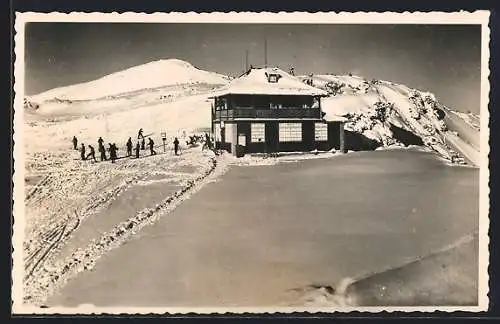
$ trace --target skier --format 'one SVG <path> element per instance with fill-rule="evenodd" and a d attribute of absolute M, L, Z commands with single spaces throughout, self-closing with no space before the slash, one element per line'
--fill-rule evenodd
<path fill-rule="evenodd" d="M 112 143 L 108 143 L 108 148 L 110 160 L 112 160 L 112 163 L 114 163 L 113 152 L 113 147 Z"/>
<path fill-rule="evenodd" d="M 142 137 L 141 148 L 141 150 L 145 150 L 145 141 L 144 137 Z"/>
<path fill-rule="evenodd" d="M 102 161 L 107 161 L 106 150 L 103 144 L 104 140 L 103 142 L 102 136 L 101 138 L 100 136 L 97 142 L 98 142 L 98 149 L 100 153 L 100 160 Z"/>
<path fill-rule="evenodd" d="M 85 147 L 83 143 L 81 145 L 81 149 L 80 151 L 81 155 L 81 159 L 84 160 L 86 160 L 85 149 Z"/>
<path fill-rule="evenodd" d="M 211 144 L 211 140 L 208 134 L 209 133 L 205 133 L 205 143 L 202 148 L 202 150 L 209 149 L 211 149 L 212 145 Z"/>
<path fill-rule="evenodd" d="M 95 157 L 95 152 L 94 148 L 90 145 L 88 145 L 90 151 L 88 155 L 86 157 L 87 160 L 89 157 L 93 157 L 91 158 L 95 161 L 93 162 L 97 162 L 97 161 Z"/>
<path fill-rule="evenodd" d="M 174 149 L 175 155 L 178 155 L 179 147 L 179 142 L 177 137 L 176 136 L 173 143 L 174 145 Z"/>
<path fill-rule="evenodd" d="M 99 149 L 100 155 L 100 159 L 101 161 L 105 161 L 107 160 L 106 151 L 105 147 L 102 145 L 100 145 L 98 149 Z"/>
<path fill-rule="evenodd" d="M 155 155 L 157 154 L 155 150 L 154 149 L 154 143 L 152 139 L 150 137 L 149 140 L 148 144 L 151 154 L 151 155 Z"/>
<path fill-rule="evenodd" d="M 139 158 L 140 149 L 140 145 L 139 142 L 137 142 L 135 150 L 136 156 L 136 158 Z"/>
<path fill-rule="evenodd" d="M 111 144 L 109 144 L 110 148 L 109 147 L 110 153 L 110 157 L 113 164 L 117 158 L 117 148 L 115 143 Z"/>
<path fill-rule="evenodd" d="M 98 146 L 99 148 L 104 147 L 103 145 L 104 139 L 103 141 L 102 137 L 99 137 L 98 142 Z"/>
<path fill-rule="evenodd" d="M 126 144 L 127 150 L 127 157 L 131 156 L 132 154 L 132 145 L 133 147 L 131 138 L 130 136 Z"/>
<path fill-rule="evenodd" d="M 78 150 L 77 143 L 78 145 L 78 141 L 75 135 L 72 140 L 73 144 L 74 150 Z"/>
<path fill-rule="evenodd" d="M 143 133 L 143 129 L 141 127 L 138 132 L 138 138 L 137 136 L 138 140 L 140 138 L 144 139 Z"/>

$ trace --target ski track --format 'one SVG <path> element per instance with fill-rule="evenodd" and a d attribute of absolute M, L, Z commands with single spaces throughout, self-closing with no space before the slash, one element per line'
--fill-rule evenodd
<path fill-rule="evenodd" d="M 25 291 L 30 291 L 40 278 L 40 274 L 47 270 L 56 260 L 58 251 L 85 219 L 94 215 L 105 208 L 124 191 L 133 185 L 147 185 L 146 178 L 157 175 L 175 175 L 170 180 L 185 182 L 184 186 L 189 186 L 193 180 L 185 173 L 172 171 L 176 168 L 184 166 L 194 166 L 202 169 L 209 160 L 206 154 L 189 150 L 184 153 L 184 158 L 162 155 L 139 159 L 118 160 L 112 168 L 110 162 L 91 163 L 87 161 L 69 162 L 56 169 L 46 176 L 39 182 L 44 190 L 33 190 L 27 203 L 27 225 L 25 229 L 26 238 L 24 243 L 25 275 Z M 96 192 L 102 192 L 97 198 L 91 194 Z"/>
<path fill-rule="evenodd" d="M 213 178 L 219 177 L 227 168 L 223 161 L 219 162 L 212 156 L 210 165 L 204 168 L 201 174 L 195 179 L 190 181 L 181 189 L 158 204 L 153 208 L 146 208 L 133 217 L 116 225 L 112 230 L 102 235 L 100 239 L 95 240 L 86 247 L 75 251 L 67 260 L 55 262 L 52 267 L 43 269 L 40 273 L 36 281 L 34 280 L 28 285 L 25 297 L 25 301 L 32 303 L 41 303 L 69 280 L 80 272 L 91 269 L 95 263 L 105 252 L 118 247 L 143 227 L 154 223 L 160 217 L 168 213 L 184 200 L 189 199 L 191 195 L 195 193 Z"/>

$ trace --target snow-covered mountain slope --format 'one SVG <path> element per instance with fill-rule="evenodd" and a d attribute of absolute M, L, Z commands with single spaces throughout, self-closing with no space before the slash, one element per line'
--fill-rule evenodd
<path fill-rule="evenodd" d="M 182 137 L 185 131 L 188 135 L 192 132 L 210 128 L 211 112 L 211 101 L 207 100 L 207 95 L 198 95 L 184 96 L 171 101 L 127 110 L 119 110 L 100 115 L 82 116 L 78 118 L 48 121 L 40 120 L 28 122 L 25 129 L 25 141 L 28 152 L 36 152 L 66 150 L 70 147 L 72 137 L 76 136 L 80 143 L 95 144 L 98 137 L 102 136 L 106 142 L 114 142 L 123 149 L 129 136 L 135 141 L 139 127 L 144 129 L 144 135 L 150 136 L 157 144 L 161 144 L 161 132 L 166 132 L 169 145 L 175 136 Z"/>
<path fill-rule="evenodd" d="M 95 81 L 54 89 L 24 100 L 24 110 L 26 145 L 27 153 L 64 150 L 73 136 L 77 136 L 80 143 L 91 144 L 100 136 L 111 142 L 124 143 L 129 136 L 135 137 L 138 129 L 143 128 L 146 134 L 150 134 L 156 143 L 161 143 L 160 132 L 166 131 L 170 142 L 172 137 L 210 127 L 211 101 L 207 98 L 212 93 L 229 82 L 229 77 L 197 69 L 187 62 L 173 59 L 153 62 L 109 75 Z"/>
<path fill-rule="evenodd" d="M 432 93 L 410 88 L 404 85 L 384 81 L 374 80 L 368 81 L 358 76 L 342 75 L 320 75 L 300 77 L 305 82 L 312 80 L 313 85 L 329 92 L 330 96 L 322 100 L 323 111 L 330 116 L 336 115 L 347 118 L 346 129 L 355 133 L 361 134 L 368 138 L 377 142 L 382 146 L 408 144 L 408 138 L 412 137 L 410 141 L 419 142 L 436 151 L 443 157 L 452 161 L 462 163 L 466 160 L 471 164 L 479 165 L 479 136 L 480 128 L 478 116 L 453 111 L 441 104 Z"/>
<path fill-rule="evenodd" d="M 143 128 L 146 134 L 153 133 L 154 141 L 159 143 L 159 132 L 166 131 L 169 138 L 201 129 L 210 129 L 211 95 L 227 88 L 229 78 L 215 73 L 198 70 L 189 63 L 177 60 L 164 60 L 150 63 L 116 73 L 88 83 L 55 89 L 25 100 L 26 142 L 29 152 L 65 149 L 70 145 L 71 138 L 75 135 L 85 143 L 93 143 L 100 135 L 108 140 L 123 144 L 129 136 L 135 136 L 138 129 Z M 347 119 L 345 127 L 349 132 L 362 135 L 380 146 L 405 145 L 425 145 L 451 161 L 459 162 L 466 160 L 472 164 L 479 165 L 479 116 L 456 112 L 439 103 L 433 94 L 390 82 L 364 79 L 359 76 L 326 74 L 296 78 L 305 82 L 312 81 L 314 87 L 328 92 L 329 96 L 322 99 L 322 108 L 326 115 Z M 115 94 L 105 96 L 106 92 Z"/>
<path fill-rule="evenodd" d="M 32 96 L 28 100 L 32 103 L 36 103 L 40 105 L 47 101 L 72 101 L 102 99 L 112 97 L 117 97 L 146 89 L 152 89 L 163 88 L 169 86 L 177 86 L 185 84 L 198 84 L 223 85 L 228 83 L 229 78 L 223 75 L 198 69 L 193 66 L 189 63 L 178 59 L 169 59 L 165 60 L 160 60 L 137 66 L 105 76 L 96 80 L 88 82 L 54 89 Z"/>
<path fill-rule="evenodd" d="M 97 116 L 105 114 L 111 114 L 139 108 L 167 104 L 187 96 L 210 93 L 229 83 L 229 77 L 212 72 L 204 71 L 193 67 L 190 63 L 175 59 L 157 61 L 135 67 L 105 76 L 95 81 L 58 88 L 30 97 L 25 98 L 24 104 L 26 119 L 30 121 L 43 119 L 56 120 L 71 120 L 76 118 Z"/>

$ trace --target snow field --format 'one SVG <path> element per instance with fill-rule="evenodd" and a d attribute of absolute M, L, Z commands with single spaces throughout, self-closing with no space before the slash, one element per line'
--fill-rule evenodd
<path fill-rule="evenodd" d="M 212 153 L 206 152 L 193 151 L 185 153 L 187 157 L 174 166 L 195 164 L 201 166 L 194 175 L 185 181 L 182 188 L 153 207 L 144 209 L 128 220 L 118 224 L 100 238 L 94 240 L 91 244 L 76 251 L 67 260 L 59 260 L 58 251 L 65 241 L 58 242 L 58 246 L 44 259 L 42 263 L 25 282 L 25 300 L 30 303 L 40 303 L 66 281 L 79 272 L 91 269 L 97 259 L 110 249 L 118 246 L 144 226 L 152 223 L 161 215 L 173 209 L 182 201 L 201 188 L 206 177 L 212 174 L 217 175 L 224 171 L 224 162 L 214 174 L 217 163 Z M 163 172 L 162 165 L 157 162 L 148 164 L 153 167 L 157 166 L 156 174 Z M 127 179 L 124 187 L 129 187 L 134 181 Z M 84 220 L 80 218 L 74 221 L 79 223 Z M 63 237 L 67 240 L 71 233 Z M 39 238 L 31 242 L 41 242 Z M 45 225 L 45 232 L 49 231 Z M 148 176 L 152 173 L 145 172 Z M 119 198 L 115 195 L 114 199 Z"/>

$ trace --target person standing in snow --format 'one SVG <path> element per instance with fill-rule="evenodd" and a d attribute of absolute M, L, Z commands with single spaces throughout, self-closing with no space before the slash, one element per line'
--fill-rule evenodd
<path fill-rule="evenodd" d="M 140 150 L 140 146 L 139 142 L 137 142 L 135 150 L 136 157 L 137 159 L 141 156 L 139 156 Z"/>
<path fill-rule="evenodd" d="M 176 136 L 173 143 L 174 145 L 174 149 L 175 155 L 178 155 L 179 147 L 179 141 L 177 137 Z"/>
<path fill-rule="evenodd" d="M 72 140 L 73 144 L 74 150 L 78 150 L 78 145 L 77 147 L 78 141 L 75 135 Z"/>
<path fill-rule="evenodd" d="M 108 148 L 110 159 L 112 162 L 113 163 L 114 163 L 113 150 L 114 152 L 113 148 L 113 145 L 110 143 L 108 143 Z"/>
<path fill-rule="evenodd" d="M 155 150 L 154 149 L 154 143 L 152 139 L 150 137 L 149 140 L 148 144 L 150 151 L 151 155 L 155 155 L 157 154 Z"/>
<path fill-rule="evenodd" d="M 103 144 L 104 141 L 103 141 L 102 137 L 99 137 L 98 142 L 98 149 L 100 153 L 100 160 L 102 161 L 106 161 L 107 159 L 106 154 L 106 150 Z"/>
<path fill-rule="evenodd" d="M 143 136 L 141 143 L 141 150 L 145 150 L 145 140 Z"/>
<path fill-rule="evenodd" d="M 104 139 L 103 141 L 102 137 L 99 137 L 98 142 L 98 147 L 100 148 L 101 147 L 105 147 L 103 145 Z"/>
<path fill-rule="evenodd" d="M 140 139 L 140 138 L 144 139 L 143 133 L 143 129 L 141 127 L 138 132 L 138 137 L 136 138 Z"/>
<path fill-rule="evenodd" d="M 100 154 L 100 158 L 101 162 L 107 160 L 106 151 L 105 147 L 102 145 L 100 145 L 98 149 L 99 149 Z"/>
<path fill-rule="evenodd" d="M 114 163 L 117 158 L 117 148 L 115 143 L 111 144 L 109 144 L 110 156 L 110 158 L 113 164 Z"/>
<path fill-rule="evenodd" d="M 88 155 L 87 154 L 86 158 L 87 160 L 90 156 L 94 161 L 94 162 L 98 162 L 97 161 L 95 157 L 95 152 L 94 148 L 90 145 L 88 145 L 90 151 Z"/>
<path fill-rule="evenodd" d="M 205 143 L 202 148 L 202 150 L 208 149 L 209 151 L 212 147 L 211 140 L 209 135 L 207 134 L 209 133 L 205 133 Z"/>
<path fill-rule="evenodd" d="M 83 160 L 86 160 L 85 149 L 85 147 L 83 143 L 82 142 L 80 151 L 81 155 L 81 159 Z"/>
<path fill-rule="evenodd" d="M 130 136 L 126 144 L 127 150 L 127 157 L 130 157 L 132 154 L 132 145 L 133 147 L 131 138 Z"/>

